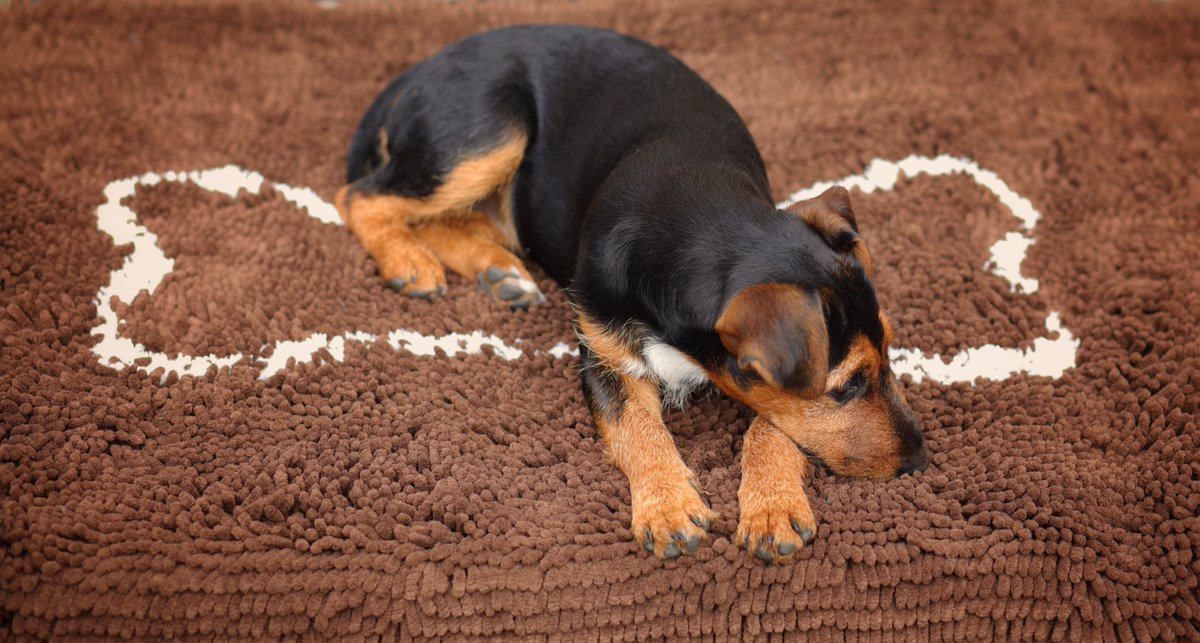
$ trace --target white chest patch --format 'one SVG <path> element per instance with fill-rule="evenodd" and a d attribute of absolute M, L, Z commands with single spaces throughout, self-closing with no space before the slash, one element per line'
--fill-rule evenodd
<path fill-rule="evenodd" d="M 630 374 L 639 377 L 649 377 L 659 382 L 663 388 L 663 397 L 669 404 L 678 405 L 685 401 L 692 392 L 707 383 L 708 379 L 704 370 L 690 358 L 678 350 L 662 342 L 650 341 L 645 344 L 639 362 L 627 364 L 626 369 Z"/>

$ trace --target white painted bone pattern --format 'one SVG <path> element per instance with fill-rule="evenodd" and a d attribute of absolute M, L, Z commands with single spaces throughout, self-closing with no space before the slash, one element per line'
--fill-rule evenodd
<path fill-rule="evenodd" d="M 151 295 L 175 264 L 157 245 L 157 236 L 138 223 L 137 214 L 122 202 L 134 195 L 137 186 L 153 186 L 163 181 L 186 182 L 236 198 L 242 190 L 258 194 L 267 180 L 259 173 L 231 165 L 202 171 L 150 173 L 111 182 L 104 190 L 105 201 L 96 209 L 98 228 L 112 237 L 115 244 L 133 243 L 133 250 L 97 294 L 96 303 L 101 323 L 91 331 L 100 340 L 92 349 L 101 363 L 111 367 L 136 368 L 147 374 L 163 368 L 162 382 L 170 374 L 201 376 L 211 368 L 224 369 L 253 357 L 239 353 L 228 355 L 166 355 L 120 335 L 122 323 L 111 304 L 112 297 L 130 305 L 143 289 Z M 991 257 L 983 268 L 1007 280 L 1013 292 L 1033 293 L 1039 282 L 1020 275 L 1020 263 L 1033 240 L 1032 231 L 1041 216 L 1028 200 L 1012 191 L 995 173 L 981 168 L 970 160 L 943 155 L 935 158 L 911 156 L 896 162 L 874 160 L 862 174 L 817 184 L 792 194 L 781 206 L 816 195 L 835 184 L 864 191 L 891 190 L 900 174 L 940 176 L 955 173 L 966 174 L 991 193 L 1020 220 L 1020 232 L 1010 232 L 990 248 Z M 1058 338 L 1037 337 L 1029 349 L 985 345 L 961 351 L 950 362 L 916 349 L 891 349 L 892 365 L 897 375 L 908 373 L 916 382 L 928 377 L 940 383 L 973 382 L 977 376 L 998 381 L 1022 373 L 1056 378 L 1073 365 L 1079 342 L 1062 326 L 1056 311 L 1047 316 L 1046 328 Z M 385 340 L 392 348 L 423 356 L 477 354 L 486 346 L 505 360 L 516 360 L 524 354 L 519 339 L 510 343 L 482 331 L 433 336 L 399 328 L 381 336 L 354 330 L 332 336 L 320 332 L 301 340 L 280 340 L 262 347 L 259 379 L 267 379 L 291 365 L 308 362 L 323 348 L 336 360 L 344 361 L 346 342 L 373 343 Z M 275 191 L 317 220 L 330 225 L 342 225 L 337 211 L 309 189 L 271 182 Z M 579 355 L 577 347 L 561 342 L 546 352 L 557 358 Z"/>

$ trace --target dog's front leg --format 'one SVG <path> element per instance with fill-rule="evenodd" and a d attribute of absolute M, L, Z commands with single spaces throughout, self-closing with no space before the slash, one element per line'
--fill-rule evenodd
<path fill-rule="evenodd" d="M 741 460 L 742 476 L 738 494 L 740 518 L 733 542 L 756 557 L 769 561 L 787 557 L 811 540 L 816 531 L 816 524 L 803 484 L 812 467 L 791 440 L 769 421 L 760 416 L 753 420 L 744 437 Z"/>
<path fill-rule="evenodd" d="M 586 335 L 581 350 L 583 388 L 597 426 L 612 461 L 629 479 L 632 501 L 632 532 L 643 548 L 662 558 L 674 558 L 685 552 L 694 554 L 716 514 L 701 499 L 696 478 L 681 458 L 662 419 L 658 387 L 654 383 L 614 369 L 608 361 L 588 348 Z"/>

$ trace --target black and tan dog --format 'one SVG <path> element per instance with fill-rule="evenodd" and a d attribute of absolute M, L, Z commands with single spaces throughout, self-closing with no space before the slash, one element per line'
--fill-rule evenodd
<path fill-rule="evenodd" d="M 610 456 L 632 485 L 632 533 L 648 551 L 665 558 L 695 551 L 714 517 L 662 421 L 662 399 L 684 400 L 690 390 L 711 383 L 759 413 L 744 437 L 737 544 L 764 559 L 787 557 L 810 540 L 817 529 L 802 485 L 812 458 L 839 474 L 883 479 L 921 469 L 928 463 L 924 440 L 888 365 L 890 327 L 875 298 L 870 254 L 859 235 L 846 191 L 838 187 L 781 211 L 772 202 L 763 162 L 747 129 L 730 105 L 696 74 L 667 52 L 614 32 L 572 27 L 528 26 L 485 32 L 452 45 L 393 80 L 367 110 L 348 150 L 348 182 L 335 199 L 343 219 L 379 265 L 382 278 L 409 296 L 431 298 L 445 292 L 445 268 L 474 280 L 499 303 L 522 308 L 543 299 L 517 253 L 533 258 L 564 286 L 578 312 L 583 389 Z"/>

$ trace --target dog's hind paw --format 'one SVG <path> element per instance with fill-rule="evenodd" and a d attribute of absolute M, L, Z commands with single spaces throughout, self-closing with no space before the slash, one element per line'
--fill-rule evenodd
<path fill-rule="evenodd" d="M 411 297 L 429 300 L 439 297 L 446 292 L 446 278 L 441 264 L 432 253 L 418 246 L 414 245 L 403 249 L 406 251 L 390 254 L 381 265 L 381 275 L 389 287 Z"/>
<path fill-rule="evenodd" d="M 478 288 L 500 304 L 507 305 L 510 309 L 525 308 L 545 302 L 546 298 L 541 292 L 536 283 L 529 274 L 519 267 L 511 267 L 507 269 L 492 266 L 476 275 Z"/>

